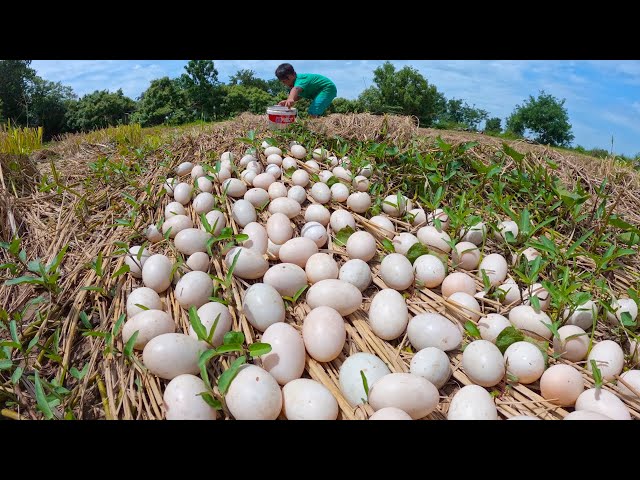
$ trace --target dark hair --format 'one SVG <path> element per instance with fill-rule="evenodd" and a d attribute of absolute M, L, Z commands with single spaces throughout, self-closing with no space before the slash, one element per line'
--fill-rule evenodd
<path fill-rule="evenodd" d="M 284 79 L 290 76 L 291 75 L 295 75 L 295 71 L 292 65 L 288 63 L 284 63 L 280 65 L 276 69 L 275 73 L 276 77 L 280 80 Z"/>

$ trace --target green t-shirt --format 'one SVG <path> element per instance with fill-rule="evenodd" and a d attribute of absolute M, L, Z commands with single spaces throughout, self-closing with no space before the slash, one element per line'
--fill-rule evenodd
<path fill-rule="evenodd" d="M 302 88 L 300 95 L 302 98 L 313 99 L 322 91 L 336 89 L 335 84 L 327 77 L 317 74 L 298 74 L 294 83 L 294 87 Z"/>

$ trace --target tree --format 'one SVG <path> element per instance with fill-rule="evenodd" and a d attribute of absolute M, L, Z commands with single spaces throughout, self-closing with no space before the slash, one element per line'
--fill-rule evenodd
<path fill-rule="evenodd" d="M 226 94 L 224 100 L 224 110 L 229 115 L 236 115 L 243 112 L 250 112 L 256 114 L 264 114 L 267 108 L 275 103 L 272 96 L 262 89 L 252 86 L 247 86 L 235 84 L 230 86 L 225 86 Z"/>
<path fill-rule="evenodd" d="M 349 113 L 355 113 L 359 112 L 363 110 L 361 104 L 356 100 L 351 100 L 341 97 L 336 97 L 333 101 L 329 108 L 328 107 L 327 113 L 336 113 L 340 114 Z"/>
<path fill-rule="evenodd" d="M 135 101 L 124 95 L 120 88 L 117 92 L 111 93 L 107 90 L 98 91 L 98 90 L 84 96 L 78 101 L 69 104 L 69 110 L 67 116 L 68 126 L 75 130 L 87 131 L 121 124 L 128 123 L 128 118 L 134 111 L 136 106 Z"/>
<path fill-rule="evenodd" d="M 501 119 L 498 117 L 494 117 L 487 120 L 485 126 L 484 130 L 487 132 L 496 133 L 500 133 L 502 130 L 501 123 Z"/>
<path fill-rule="evenodd" d="M 190 60 L 185 67 L 187 74 L 182 74 L 178 81 L 178 83 L 185 91 L 191 107 L 199 116 L 205 120 L 218 117 L 223 114 L 222 109 L 223 105 L 224 91 L 221 84 L 218 80 L 218 72 L 215 68 L 214 62 L 210 60 Z"/>
<path fill-rule="evenodd" d="M 29 83 L 36 75 L 35 70 L 29 67 L 31 60 L 0 60 L 0 101 L 2 104 L 2 112 L 3 116 L 0 120 L 5 119 L 9 119 L 14 123 L 21 125 L 25 125 L 27 121 L 28 102 L 27 91 Z"/>
<path fill-rule="evenodd" d="M 375 113 L 387 112 L 400 113 L 407 115 L 413 115 L 419 118 L 421 123 L 427 126 L 431 125 L 435 119 L 445 108 L 445 98 L 434 85 L 429 85 L 428 81 L 414 68 L 407 66 L 396 72 L 394 65 L 388 61 L 374 71 L 374 86 L 368 88 L 360 95 L 359 100 L 364 108 Z"/>
<path fill-rule="evenodd" d="M 575 139 L 571 131 L 572 126 L 569 122 L 568 112 L 564 106 L 565 99 L 559 101 L 554 97 L 541 90 L 537 99 L 532 96 L 522 105 L 516 105 L 514 111 L 507 120 L 506 129 L 520 135 L 524 135 L 526 129 L 536 134 L 535 140 L 540 143 L 555 146 L 567 146 Z"/>
<path fill-rule="evenodd" d="M 440 122 L 444 123 L 445 127 L 452 124 L 462 126 L 469 129 L 477 130 L 479 123 L 488 117 L 488 112 L 484 110 L 469 105 L 461 99 L 449 99 L 446 103 L 446 110 L 441 114 Z"/>
<path fill-rule="evenodd" d="M 71 87 L 65 86 L 61 83 L 48 81 L 36 76 L 29 85 L 27 91 L 27 96 L 29 100 L 29 125 L 43 126 L 43 131 L 45 139 L 50 139 L 54 136 L 69 130 L 67 122 L 67 113 L 71 102 L 75 101 L 76 97 Z"/>
<path fill-rule="evenodd" d="M 152 81 L 149 87 L 139 98 L 136 112 L 131 116 L 131 121 L 140 123 L 143 126 L 151 126 L 165 123 L 172 124 L 179 124 L 191 121 L 194 117 L 192 113 L 189 109 L 189 102 L 186 92 L 180 88 L 179 83 L 167 77 L 163 77 Z"/>
<path fill-rule="evenodd" d="M 229 85 L 240 85 L 244 87 L 254 87 L 262 90 L 268 93 L 270 86 L 268 82 L 262 79 L 256 77 L 254 71 L 249 69 L 241 69 L 234 75 L 230 77 Z"/>

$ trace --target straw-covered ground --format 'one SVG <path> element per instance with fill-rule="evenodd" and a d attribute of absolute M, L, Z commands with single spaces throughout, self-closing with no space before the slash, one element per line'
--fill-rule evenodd
<path fill-rule="evenodd" d="M 2 320 L 0 362 L 0 418 L 164 419 L 163 391 L 166 384 L 142 367 L 140 352 L 126 352 L 121 333 L 128 293 L 143 283 L 122 270 L 128 246 L 143 244 L 146 225 L 160 221 L 169 199 L 162 185 L 180 162 L 215 164 L 222 152 L 231 151 L 241 157 L 248 146 L 237 141 L 253 129 L 258 139 L 275 135 L 267 129 L 265 117 L 245 114 L 233 121 L 184 129 L 111 129 L 86 135 L 72 135 L 26 158 L 2 158 L 0 174 L 0 264 Z M 560 217 L 544 226 L 531 238 L 546 235 L 559 249 L 547 255 L 563 260 L 572 267 L 571 280 L 582 279 L 595 298 L 602 299 L 637 292 L 639 278 L 636 242 L 620 243 L 621 235 L 632 235 L 640 224 L 640 188 L 636 172 L 624 165 L 519 142 L 508 142 L 517 152 L 506 155 L 499 138 L 418 128 L 410 118 L 362 114 L 336 115 L 304 122 L 307 129 L 300 139 L 310 153 L 317 146 L 327 146 L 339 136 L 343 145 L 384 144 L 383 152 L 366 156 L 377 168 L 370 180 L 379 199 L 401 191 L 428 212 L 431 208 L 411 189 L 421 187 L 429 203 L 439 194 L 439 206 L 451 209 L 452 218 L 470 213 L 482 216 L 496 211 L 502 194 L 517 217 L 527 206 L 533 227 L 552 217 Z M 347 340 L 342 354 L 333 362 L 319 363 L 307 356 L 305 375 L 327 386 L 338 401 L 341 419 L 365 419 L 374 412 L 369 405 L 351 408 L 339 389 L 338 371 L 345 358 L 358 351 L 375 353 L 395 372 L 408 372 L 413 352 L 405 335 L 394 341 L 383 341 L 373 333 L 366 318 L 372 296 L 385 285 L 377 272 L 385 252 L 383 232 L 368 220 L 372 214 L 354 214 L 358 227 L 375 235 L 380 255 L 369 262 L 375 279 L 364 293 L 361 309 L 346 317 Z M 525 414 L 545 419 L 561 419 L 573 409 L 557 407 L 541 397 L 538 382 L 523 385 L 505 380 L 491 389 L 501 418 Z M 554 198 L 544 199 L 543 191 L 496 193 L 483 204 L 462 206 L 457 200 L 466 182 L 485 196 L 496 180 L 519 170 L 543 183 L 557 176 L 565 188 L 553 187 Z M 441 290 L 415 287 L 406 291 L 410 315 L 436 311 L 463 325 L 470 316 L 441 296 Z M 441 390 L 439 406 L 427 419 L 445 419 L 452 395 L 463 386 L 472 383 L 461 367 L 461 350 L 449 352 L 454 374 Z M 234 330 L 243 332 L 249 344 L 261 338 L 239 308 L 244 291 L 253 283 L 234 278 L 228 288 Z M 606 315 L 602 310 L 592 340 L 615 339 L 628 354 L 628 342 L 636 325 L 620 328 L 603 321 Z M 172 287 L 160 296 L 181 331 L 188 332 L 189 315 L 177 302 Z M 287 303 L 287 322 L 299 328 L 309 310 L 303 294 L 295 304 Z M 331 229 L 327 249 L 341 265 L 348 258 Z M 399 159 L 405 152 L 420 152 L 425 165 L 409 169 Z M 488 298 L 482 305 L 482 314 L 497 312 L 506 315 L 510 308 Z M 234 361 L 232 355 L 210 364 L 210 378 L 216 377 Z M 231 202 L 216 185 L 216 192 L 224 201 L 227 222 L 237 234 L 242 230 L 231 218 Z M 224 279 L 227 269 L 223 257 L 213 256 L 210 273 Z M 640 399 L 621 395 L 633 418 L 640 418 Z M 484 252 L 512 253 L 490 235 Z M 146 246 L 152 253 L 173 254 L 166 241 Z M 581 371 L 589 388 L 595 382 L 584 361 L 573 365 Z M 397 231 L 415 233 L 419 229 L 400 219 L 394 221 Z M 445 189 L 439 193 L 424 185 L 435 183 L 430 175 L 440 175 Z M 594 232 L 568 256 L 565 250 L 590 231 Z M 549 362 L 572 364 L 549 349 Z M 620 394 L 619 385 L 607 381 L 603 388 Z M 187 210 L 196 226 L 200 221 L 190 205 Z M 607 257 L 608 244 L 622 254 Z M 627 354 L 625 368 L 634 368 L 633 358 Z M 564 285 L 554 302 L 571 289 Z M 485 287 L 482 280 L 475 276 L 479 292 Z M 265 208 L 258 217 L 265 221 L 268 215 Z M 536 211 L 536 202 L 550 208 Z M 547 271 L 541 278 L 558 279 Z M 292 220 L 299 226 L 305 222 L 299 217 Z M 277 145 L 286 151 L 289 141 Z"/>

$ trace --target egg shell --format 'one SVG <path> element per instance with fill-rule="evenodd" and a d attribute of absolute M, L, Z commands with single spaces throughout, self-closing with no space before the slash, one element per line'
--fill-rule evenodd
<path fill-rule="evenodd" d="M 197 374 L 199 371 L 198 360 L 200 355 L 206 348 L 204 343 L 180 333 L 166 333 L 155 337 L 148 342 L 143 350 L 143 364 L 152 374 L 164 379 L 170 380 L 181 374 Z"/>
<path fill-rule="evenodd" d="M 465 322 L 470 319 L 475 322 L 482 316 L 481 308 L 477 300 L 472 296 L 464 292 L 455 292 L 447 298 L 447 308 L 451 311 L 451 315 L 460 320 Z"/>
<path fill-rule="evenodd" d="M 176 167 L 175 171 L 177 175 L 181 176 L 189 174 L 192 170 L 194 166 L 194 164 L 190 162 L 182 162 Z"/>
<path fill-rule="evenodd" d="M 191 199 L 191 196 L 193 191 L 193 187 L 188 183 L 182 182 L 177 185 L 174 189 L 174 199 L 178 202 L 184 205 L 188 204 Z"/>
<path fill-rule="evenodd" d="M 305 272 L 309 283 L 313 284 L 326 279 L 338 279 L 339 270 L 338 265 L 331 255 L 324 253 L 316 253 L 309 258 L 305 266 Z"/>
<path fill-rule="evenodd" d="M 401 336 L 404 332 L 407 326 L 409 317 L 407 304 L 404 298 L 398 291 L 391 289 L 382 289 L 374 296 L 369 309 L 368 316 L 368 320 L 372 330 L 378 337 L 384 340 L 393 340 Z"/>
<path fill-rule="evenodd" d="M 314 241 L 319 248 L 321 248 L 326 244 L 328 240 L 328 234 L 326 228 L 318 222 L 307 222 L 301 229 L 300 233 L 302 237 L 306 237 Z"/>
<path fill-rule="evenodd" d="M 174 240 L 175 248 L 181 253 L 188 255 L 198 252 L 206 252 L 207 248 L 207 243 L 212 237 L 212 235 L 200 229 L 194 228 L 188 228 L 180 231 L 176 236 Z"/>
<path fill-rule="evenodd" d="M 415 227 L 416 226 L 425 225 L 427 221 L 427 219 L 425 211 L 421 208 L 417 208 L 410 210 L 410 212 L 409 212 L 413 217 L 411 221 L 411 225 Z"/>
<path fill-rule="evenodd" d="M 268 157 L 268 156 L 273 155 L 277 155 L 281 156 L 282 155 L 282 151 L 279 147 L 271 146 L 267 146 L 264 151 L 264 155 Z"/>
<path fill-rule="evenodd" d="M 386 216 L 378 215 L 370 218 L 369 221 L 378 227 L 383 235 L 391 239 L 395 237 L 396 230 L 395 225 Z"/>
<path fill-rule="evenodd" d="M 258 330 L 263 332 L 270 326 L 276 323 L 285 321 L 285 307 L 281 295 L 270 285 L 262 283 L 255 283 L 248 288 L 243 298 L 242 311 L 251 325 Z"/>
<path fill-rule="evenodd" d="M 200 177 L 196 180 L 195 185 L 198 190 L 202 192 L 206 192 L 211 193 L 213 192 L 213 183 L 207 178 L 203 176 L 204 177 Z"/>
<path fill-rule="evenodd" d="M 459 347 L 462 341 L 462 334 L 459 327 L 442 315 L 437 313 L 422 313 L 411 318 L 407 327 L 407 336 L 414 349 L 421 350 L 428 347 L 435 347 L 445 351 L 455 350 Z"/>
<path fill-rule="evenodd" d="M 451 251 L 451 247 L 447 242 L 451 241 L 450 235 L 443 231 L 439 231 L 433 226 L 426 226 L 420 228 L 417 233 L 417 237 L 422 244 L 429 247 L 444 253 L 448 253 Z"/>
<path fill-rule="evenodd" d="M 422 419 L 436 409 L 439 401 L 439 394 L 437 388 L 424 377 L 408 373 L 391 373 L 377 380 L 370 388 L 368 399 L 371 406 L 375 411 L 387 407 L 395 407 L 404 411 L 414 419 Z"/>
<path fill-rule="evenodd" d="M 452 374 L 451 366 L 448 355 L 443 351 L 434 347 L 427 347 L 417 352 L 412 358 L 410 364 L 410 373 L 424 377 L 432 383 L 438 389 L 442 388 L 448 381 Z"/>
<path fill-rule="evenodd" d="M 446 274 L 446 269 L 444 263 L 437 257 L 434 255 L 428 254 L 426 255 L 422 255 L 415 260 L 413 266 L 415 279 L 423 284 L 427 288 L 436 288 L 441 285 L 445 278 Z"/>
<path fill-rule="evenodd" d="M 369 420 L 413 420 L 410 415 L 409 415 L 404 411 L 394 407 L 385 407 L 373 413 L 369 418 Z"/>
<path fill-rule="evenodd" d="M 482 278 L 482 270 L 484 270 L 492 286 L 496 286 L 502 284 L 506 278 L 508 267 L 507 262 L 503 256 L 499 254 L 490 254 L 483 258 L 478 267 L 478 274 L 481 280 Z"/>
<path fill-rule="evenodd" d="M 282 388 L 283 400 L 283 413 L 288 420 L 336 420 L 339 413 L 339 409 L 337 401 L 329 389 L 320 383 L 314 380 L 303 378 L 299 378 L 288 383 Z"/>
<path fill-rule="evenodd" d="M 164 209 L 165 217 L 165 223 L 169 219 L 175 216 L 180 215 L 186 215 L 186 210 L 182 204 L 174 201 L 167 204 Z"/>
<path fill-rule="evenodd" d="M 346 244 L 346 249 L 347 253 L 351 259 L 360 259 L 367 262 L 375 256 L 377 252 L 377 247 L 375 238 L 369 233 L 365 231 L 358 231 L 350 235 Z"/>
<path fill-rule="evenodd" d="M 307 277 L 305 271 L 300 266 L 290 263 L 281 263 L 271 266 L 264 275 L 263 280 L 264 283 L 270 285 L 278 291 L 281 296 L 293 297 L 299 290 L 307 284 Z"/>
<path fill-rule="evenodd" d="M 222 190 L 229 196 L 233 198 L 240 198 L 246 193 L 247 189 L 247 185 L 242 181 L 236 178 L 230 178 L 223 181 L 222 186 Z"/>
<path fill-rule="evenodd" d="M 470 242 L 461 242 L 456 244 L 455 248 L 452 251 L 452 259 L 453 267 L 456 268 L 460 267 L 466 270 L 473 270 L 477 268 L 480 262 L 480 251 L 476 245 Z"/>
<path fill-rule="evenodd" d="M 281 198 L 276 198 L 271 201 L 268 208 L 271 214 L 279 213 L 283 213 L 290 219 L 291 219 L 297 216 L 301 213 L 301 205 L 296 201 L 286 197 L 279 197 Z"/>
<path fill-rule="evenodd" d="M 559 338 L 554 336 L 553 343 L 554 354 L 560 354 L 564 358 L 572 362 L 578 362 L 584 360 L 588 353 L 590 338 L 583 329 L 574 325 L 565 325 L 558 329 Z M 568 337 L 574 337 L 568 339 Z"/>
<path fill-rule="evenodd" d="M 147 287 L 140 287 L 133 290 L 127 297 L 126 309 L 127 317 L 130 318 L 146 310 L 137 306 L 137 305 L 141 305 L 149 310 L 162 310 L 162 303 L 158 293 Z"/>
<path fill-rule="evenodd" d="M 340 268 L 338 276 L 339 279 L 347 282 L 353 285 L 362 292 L 368 288 L 372 281 L 371 269 L 367 263 L 358 259 L 346 261 Z"/>
<path fill-rule="evenodd" d="M 198 308 L 208 302 L 213 293 L 213 281 L 206 272 L 195 271 L 184 274 L 176 285 L 174 293 L 177 301 L 183 308 L 187 310 L 192 306 Z"/>
<path fill-rule="evenodd" d="M 308 172 L 302 169 L 296 169 L 291 176 L 291 180 L 293 184 L 298 186 L 305 187 L 309 184 L 309 180 L 310 178 Z"/>
<path fill-rule="evenodd" d="M 506 350 L 504 354 L 504 358 L 507 372 L 517 378 L 520 384 L 530 384 L 538 380 L 542 375 L 545 369 L 545 361 L 542 353 L 538 347 L 527 341 L 519 341 L 511 344 Z"/>
<path fill-rule="evenodd" d="M 562 364 L 557 364 L 548 368 L 542 375 L 540 379 L 540 389 L 542 397 L 555 405 L 564 406 L 574 406 L 577 399 L 584 390 L 585 386 L 585 382 L 580 372 L 576 369 L 568 365 Z"/>
<path fill-rule="evenodd" d="M 241 199 L 236 201 L 233 205 L 232 210 L 232 217 L 237 224 L 241 227 L 244 227 L 250 223 L 256 222 L 257 218 L 257 214 L 255 208 L 251 203 L 243 199 Z"/>
<path fill-rule="evenodd" d="M 295 201 L 301 205 L 307 200 L 306 190 L 302 187 L 298 185 L 294 185 L 288 190 L 287 197 Z"/>
<path fill-rule="evenodd" d="M 293 263 L 304 269 L 309 258 L 318 252 L 318 247 L 314 241 L 305 237 L 295 237 L 284 243 L 280 249 L 279 254 L 280 260 L 285 263 Z"/>
<path fill-rule="evenodd" d="M 620 375 L 620 378 L 626 383 L 630 385 L 631 389 L 628 387 L 622 382 L 618 380 L 618 386 L 622 394 L 634 399 L 638 397 L 640 393 L 640 370 L 628 370 Z M 635 392 L 630 389 L 636 390 Z"/>
<path fill-rule="evenodd" d="M 285 171 L 286 171 L 292 168 L 297 168 L 297 162 L 294 158 L 288 157 L 284 157 L 283 160 L 282 166 Z"/>
<path fill-rule="evenodd" d="M 176 215 L 165 221 L 162 226 L 162 232 L 165 236 L 169 231 L 169 238 L 174 239 L 177 235 L 177 234 L 183 230 L 193 228 L 193 224 L 192 219 L 185 215 Z"/>
<path fill-rule="evenodd" d="M 304 218 L 306 222 L 312 222 L 314 221 L 319 223 L 325 227 L 329 224 L 330 220 L 331 214 L 327 208 L 322 205 L 316 204 L 311 204 L 306 208 Z"/>
<path fill-rule="evenodd" d="M 249 223 L 243 228 L 242 233 L 248 235 L 249 239 L 244 241 L 242 245 L 243 247 L 255 250 L 262 255 L 266 254 L 268 247 L 268 237 L 266 229 L 260 223 L 254 222 Z"/>
<path fill-rule="evenodd" d="M 348 226 L 355 231 L 356 229 L 356 224 L 355 219 L 351 213 L 346 210 L 342 209 L 338 209 L 331 214 L 330 221 L 331 228 L 335 235 L 336 234 L 343 229 Z"/>
<path fill-rule="evenodd" d="M 162 235 L 155 224 L 150 224 L 145 231 L 145 234 L 147 238 L 151 243 L 155 243 L 159 242 L 163 240 L 163 236 Z"/>
<path fill-rule="evenodd" d="M 328 362 L 333 360 L 339 356 L 343 349 L 346 338 L 346 331 L 344 319 L 335 309 L 325 306 L 321 306 L 312 309 L 303 321 L 302 334 L 306 350 L 313 359 L 319 362 Z"/>
<path fill-rule="evenodd" d="M 328 306 L 335 309 L 342 316 L 348 315 L 359 309 L 362 303 L 362 294 L 355 286 L 347 282 L 336 279 L 326 279 L 314 284 L 307 290 L 306 301 L 309 307 L 313 309 L 322 306 Z"/>
<path fill-rule="evenodd" d="M 447 420 L 498 420 L 498 415 L 494 400 L 487 390 L 477 385 L 466 385 L 456 392 L 451 401 L 447 415 Z"/>
<path fill-rule="evenodd" d="M 184 374 L 174 377 L 168 384 L 163 395 L 163 401 L 166 412 L 165 420 L 216 420 L 217 416 L 216 410 L 207 403 L 200 394 L 208 390 L 202 379 L 190 374 Z"/>
<path fill-rule="evenodd" d="M 173 197 L 174 193 L 174 189 L 178 182 L 175 178 L 171 177 L 167 177 L 167 178 L 163 186 L 165 191 L 168 195 L 169 197 Z"/>
<path fill-rule="evenodd" d="M 606 390 L 602 389 L 591 388 L 583 392 L 577 399 L 575 403 L 575 411 L 586 410 L 604 415 L 614 420 L 631 420 L 631 416 L 627 407 L 616 395 Z"/>
<path fill-rule="evenodd" d="M 361 352 L 350 355 L 342 364 L 339 370 L 339 384 L 342 394 L 349 404 L 353 407 L 363 403 L 363 399 L 366 400 L 367 395 L 364 389 L 361 373 L 365 376 L 369 390 L 381 378 L 391 373 L 387 365 L 378 356 L 365 352 Z"/>
<path fill-rule="evenodd" d="M 364 213 L 368 210 L 371 205 L 371 198 L 369 194 L 365 192 L 356 192 L 349 195 L 347 199 L 347 206 L 352 210 L 357 213 Z"/>
<path fill-rule="evenodd" d="M 281 165 L 283 160 L 281 155 L 276 153 L 275 153 L 268 155 L 266 160 L 268 164 L 272 164 L 277 166 Z"/>
<path fill-rule="evenodd" d="M 129 266 L 131 275 L 135 278 L 141 278 L 142 273 L 142 269 L 146 261 L 151 255 L 148 250 L 149 249 L 144 248 L 140 254 L 141 246 L 134 246 L 130 248 L 128 253 L 125 257 L 125 264 Z"/>
<path fill-rule="evenodd" d="M 152 289 L 157 293 L 163 293 L 171 284 L 171 273 L 173 265 L 171 261 L 165 255 L 155 254 L 148 258 L 143 267 L 142 274 L 142 279 L 144 286 Z"/>
<path fill-rule="evenodd" d="M 349 195 L 349 190 L 347 186 L 339 182 L 334 184 L 330 188 L 332 201 L 342 203 L 348 199 Z"/>
<path fill-rule="evenodd" d="M 478 246 L 482 245 L 484 240 L 486 237 L 486 226 L 483 221 L 478 223 L 468 228 L 469 229 L 463 228 L 461 231 L 461 241 L 464 241 L 472 243 Z"/>
<path fill-rule="evenodd" d="M 306 148 L 301 145 L 293 145 L 291 148 L 291 153 L 293 157 L 297 159 L 304 159 L 307 153 Z"/>
<path fill-rule="evenodd" d="M 420 243 L 420 242 L 416 236 L 407 232 L 403 232 L 398 235 L 394 237 L 392 241 L 394 248 L 395 252 L 406 256 L 410 248 L 415 244 Z"/>
<path fill-rule="evenodd" d="M 517 237 L 519 232 L 518 226 L 516 222 L 511 220 L 507 221 L 502 221 L 497 224 L 498 229 L 495 233 L 496 240 L 501 241 L 506 241 L 506 232 L 511 232 L 515 238 Z"/>
<path fill-rule="evenodd" d="M 254 280 L 262 277 L 269 268 L 269 264 L 260 253 L 254 250 L 243 247 L 235 247 L 226 254 L 225 261 L 227 268 L 231 266 L 236 256 L 238 256 L 238 260 L 233 271 L 233 275 L 239 278 L 250 280 Z"/>
<path fill-rule="evenodd" d="M 407 201 L 406 197 L 402 196 L 400 198 L 400 205 L 398 205 L 398 199 L 397 195 L 388 195 L 383 201 L 382 208 L 384 212 L 388 215 L 392 217 L 399 217 L 403 215 L 407 209 Z"/>
<path fill-rule="evenodd" d="M 495 342 L 499 334 L 506 328 L 512 326 L 508 319 L 502 315 L 494 313 L 489 313 L 478 321 L 477 325 L 482 339 L 489 341 L 495 344 Z"/>
<path fill-rule="evenodd" d="M 267 191 L 263 189 L 254 187 L 250 189 L 245 193 L 243 198 L 252 204 L 256 208 L 261 208 L 265 206 L 270 201 L 270 197 Z"/>
<path fill-rule="evenodd" d="M 470 276 L 461 272 L 452 272 L 446 276 L 442 282 L 441 287 L 442 296 L 446 299 L 454 293 L 457 292 L 464 292 L 474 296 L 476 292 L 476 284 L 474 279 Z"/>
<path fill-rule="evenodd" d="M 276 420 L 280 414 L 283 402 L 281 389 L 275 379 L 265 370 L 255 365 L 245 364 L 240 367 L 236 376 L 231 382 L 225 398 L 225 402 L 230 412 L 236 420 Z"/>
<path fill-rule="evenodd" d="M 298 330 L 290 325 L 283 322 L 279 322 L 270 325 L 264 332 L 261 339 L 261 343 L 268 343 L 271 347 L 271 351 L 264 355 L 260 356 L 263 368 L 270 373 L 273 377 L 280 385 L 284 385 L 293 380 L 300 378 L 304 372 L 306 355 L 305 346 L 302 337 Z"/>
<path fill-rule="evenodd" d="M 214 208 L 216 202 L 215 198 L 211 193 L 205 192 L 201 192 L 194 198 L 193 203 L 193 209 L 196 214 L 208 213 L 210 211 Z"/>
<path fill-rule="evenodd" d="M 168 313 L 160 310 L 147 310 L 139 313 L 128 320 L 122 327 L 122 341 L 126 344 L 137 330 L 138 334 L 134 343 L 133 347 L 138 350 L 142 350 L 150 340 L 162 334 L 175 332 L 176 326 L 174 321 Z"/>
<path fill-rule="evenodd" d="M 220 158 L 221 162 L 230 164 L 234 162 L 236 158 L 235 154 L 230 151 L 226 151 L 222 153 Z"/>
<path fill-rule="evenodd" d="M 605 340 L 595 344 L 592 348 L 588 355 L 586 369 L 592 371 L 591 360 L 595 360 L 596 364 L 600 371 L 603 379 L 609 381 L 614 379 L 615 375 L 619 375 L 622 371 L 624 364 L 624 353 L 619 344 L 611 340 Z"/>
<path fill-rule="evenodd" d="M 582 410 L 578 411 L 574 411 L 565 416 L 562 420 L 612 420 L 612 419 L 602 414 L 586 410 Z"/>
<path fill-rule="evenodd" d="M 485 387 L 491 387 L 497 385 L 504 378 L 506 371 L 504 357 L 498 348 L 491 342 L 484 340 L 476 340 L 467 345 L 463 353 L 462 364 L 462 368 L 471 381 L 476 384 Z"/>
<path fill-rule="evenodd" d="M 224 335 L 231 330 L 232 324 L 232 318 L 228 308 L 223 304 L 219 302 L 208 302 L 197 309 L 197 313 L 201 323 L 205 328 L 208 337 L 217 319 L 217 322 L 211 342 L 213 346 L 217 347 L 223 344 Z M 199 338 L 191 325 L 189 327 L 189 336 L 195 339 Z"/>
<path fill-rule="evenodd" d="M 326 184 L 321 182 L 317 182 L 311 187 L 310 194 L 315 201 L 321 204 L 324 204 L 329 202 L 331 198 L 331 193 L 330 189 Z"/>
<path fill-rule="evenodd" d="M 531 306 L 523 305 L 519 305 L 512 308 L 509 313 L 509 322 L 518 329 L 532 332 L 548 340 L 552 337 L 552 332 L 544 324 L 552 324 L 551 320 L 545 312 L 536 312 Z"/>
<path fill-rule="evenodd" d="M 565 325 L 574 325 L 579 327 L 586 331 L 593 327 L 593 321 L 599 311 L 597 304 L 591 300 L 587 300 L 586 302 L 572 309 L 566 308 L 563 313 L 563 316 L 566 320 Z"/>
<path fill-rule="evenodd" d="M 414 271 L 410 261 L 403 255 L 396 253 L 392 253 L 385 256 L 380 265 L 379 274 L 380 277 L 388 287 L 398 290 L 405 290 L 414 284 Z"/>

